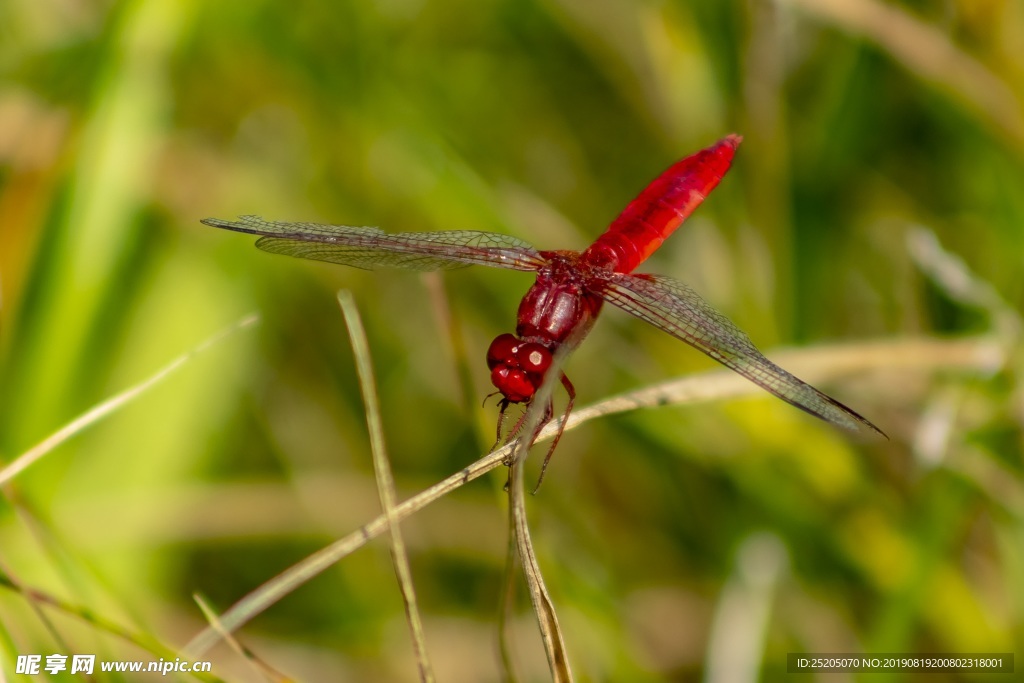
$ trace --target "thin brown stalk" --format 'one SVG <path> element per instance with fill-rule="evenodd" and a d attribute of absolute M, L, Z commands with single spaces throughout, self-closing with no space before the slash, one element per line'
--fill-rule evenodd
<path fill-rule="evenodd" d="M 395 510 L 396 498 L 394 480 L 386 450 L 380 409 L 367 339 L 354 299 L 350 292 L 342 290 L 337 296 L 350 336 L 364 402 L 378 493 L 390 533 L 391 551 L 393 563 L 404 604 L 420 678 L 425 683 L 435 681 L 427 650 L 421 615 L 419 611 L 406 548 Z"/>
<path fill-rule="evenodd" d="M 564 346 L 556 353 L 545 379 L 529 406 L 521 432 L 524 436 L 515 442 L 511 461 L 509 487 L 509 504 L 510 526 L 527 585 L 554 683 L 569 683 L 573 680 L 563 636 L 554 606 L 543 579 L 543 575 L 533 547 L 528 525 L 525 504 L 524 467 L 532 442 L 529 436 L 535 433 L 545 417 L 547 407 L 555 387 L 560 385 L 549 378 L 558 378 L 569 348 Z"/>
<path fill-rule="evenodd" d="M 533 547 L 526 516 L 525 503 L 524 469 L 520 461 L 511 467 L 510 506 L 511 524 L 524 575 L 526 579 L 553 681 L 557 683 L 567 683 L 573 680 L 567 657 L 565 643 L 554 606 L 543 579 L 542 572 Z"/>
<path fill-rule="evenodd" d="M 508 540 L 505 567 L 502 579 L 502 587 L 498 618 L 498 647 L 504 683 L 514 683 L 518 680 L 514 670 L 513 661 L 509 640 L 509 625 L 513 615 L 516 579 L 517 575 L 516 568 L 517 553 L 514 526 L 510 524 L 508 531 Z"/>

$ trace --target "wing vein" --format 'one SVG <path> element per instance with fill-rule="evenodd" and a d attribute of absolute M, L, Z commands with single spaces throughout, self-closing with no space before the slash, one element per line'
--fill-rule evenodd
<path fill-rule="evenodd" d="M 772 362 L 759 351 L 747 335 L 728 319 L 709 305 L 692 289 L 678 280 L 661 276 L 620 274 L 615 273 L 608 280 L 601 295 L 610 303 L 689 344 L 788 403 L 829 422 L 854 431 L 882 433 L 876 426 L 853 410 L 801 380 Z"/>
<path fill-rule="evenodd" d="M 201 221 L 206 225 L 260 236 L 255 245 L 264 251 L 296 257 L 330 262 L 370 270 L 378 268 L 397 268 L 411 270 L 443 270 L 479 265 L 526 271 L 535 270 L 545 262 L 539 252 L 526 242 L 512 236 L 489 232 L 466 230 L 388 233 L 374 227 L 346 226 L 299 222 L 270 221 L 256 216 L 242 216 L 233 221 L 210 218 Z"/>

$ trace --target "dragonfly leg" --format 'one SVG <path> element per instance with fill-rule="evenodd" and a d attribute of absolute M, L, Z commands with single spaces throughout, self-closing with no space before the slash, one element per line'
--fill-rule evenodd
<path fill-rule="evenodd" d="M 502 402 L 498 425 L 498 440 L 495 445 L 495 447 L 499 444 L 507 444 L 514 440 L 523 428 L 527 416 L 530 403 L 526 404 L 528 410 L 524 410 L 513 426 L 503 439 L 501 433 L 505 418 L 505 411 L 511 403 L 504 399 Z M 511 459 L 514 453 L 510 453 L 507 457 L 503 464 L 507 466 L 511 465 Z"/>
<path fill-rule="evenodd" d="M 502 440 L 502 429 L 505 421 L 507 408 L 510 404 L 508 400 L 503 398 L 498 402 L 499 410 L 496 432 L 496 440 L 490 450 L 493 451 L 497 449 Z"/>
<path fill-rule="evenodd" d="M 503 425 L 504 414 L 499 416 L 498 439 L 499 443 L 507 444 L 513 440 L 519 434 L 523 427 L 527 417 L 531 403 L 525 403 L 526 408 L 509 431 L 502 440 L 500 432 Z M 505 409 L 511 402 L 506 402 Z"/>
<path fill-rule="evenodd" d="M 522 429 L 529 413 L 529 408 L 532 402 L 526 402 L 526 409 L 516 422 L 504 439 L 505 444 L 510 443 Z M 503 461 L 504 465 L 509 468 L 509 478 L 504 486 L 503 490 L 508 491 L 511 485 L 513 458 L 515 454 L 514 448 Z M 501 433 L 502 424 L 505 418 L 505 411 L 510 403 L 507 399 L 501 402 L 501 411 L 499 415 L 498 432 L 498 441 L 495 445 L 502 442 Z M 550 401 L 546 412 L 534 434 L 529 445 L 532 446 L 533 439 L 535 439 L 540 430 L 550 419 L 551 412 Z"/>
<path fill-rule="evenodd" d="M 561 382 L 567 393 L 569 398 L 566 408 L 559 425 L 558 431 L 554 438 L 542 464 L 541 471 L 536 486 L 531 493 L 536 494 L 540 487 L 550 460 L 564 431 L 576 397 L 576 393 L 573 385 L 566 375 L 562 373 L 561 378 Z M 541 426 L 549 420 L 553 412 L 553 408 L 551 403 L 549 403 L 546 418 Z"/>

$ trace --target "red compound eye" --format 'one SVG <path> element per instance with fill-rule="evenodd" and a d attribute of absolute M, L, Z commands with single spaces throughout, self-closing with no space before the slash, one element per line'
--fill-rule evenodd
<path fill-rule="evenodd" d="M 503 364 L 492 369 L 491 378 L 494 385 L 504 396 L 507 400 L 513 403 L 518 403 L 526 401 L 532 397 L 536 389 L 525 372 L 517 369 L 511 369 Z"/>
<path fill-rule="evenodd" d="M 493 369 L 498 365 L 503 364 L 515 366 L 519 363 L 515 360 L 517 347 L 520 345 L 520 341 L 512 334 L 506 333 L 495 338 L 490 345 L 487 352 L 487 361 L 489 369 Z"/>
<path fill-rule="evenodd" d="M 527 343 L 520 346 L 516 354 L 520 367 L 530 373 L 541 375 L 550 367 L 552 360 L 552 356 L 548 349 L 537 343 Z"/>

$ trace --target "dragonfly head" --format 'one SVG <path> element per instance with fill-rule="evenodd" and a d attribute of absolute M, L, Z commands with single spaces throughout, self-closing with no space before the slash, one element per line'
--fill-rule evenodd
<path fill-rule="evenodd" d="M 491 372 L 492 383 L 507 400 L 512 403 L 527 402 L 533 397 L 552 361 L 551 352 L 542 344 L 524 341 L 511 334 L 507 333 L 498 336 L 491 344 L 487 352 L 487 362 Z"/>

